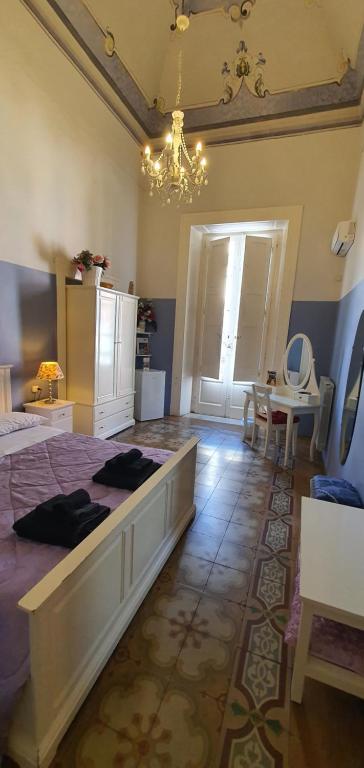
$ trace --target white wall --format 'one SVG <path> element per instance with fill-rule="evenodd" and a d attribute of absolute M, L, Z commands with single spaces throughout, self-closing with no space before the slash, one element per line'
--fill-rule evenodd
<path fill-rule="evenodd" d="M 358 283 L 364 279 L 364 124 L 361 130 L 361 155 L 354 201 L 352 214 L 352 218 L 356 221 L 356 231 L 354 244 L 348 254 L 343 261 L 345 269 L 342 290 L 342 297 L 346 294 Z"/>
<path fill-rule="evenodd" d="M 112 260 L 112 274 L 120 280 L 120 288 L 127 289 L 129 280 L 135 279 L 137 250 L 139 179 L 139 149 L 126 131 L 18 0 L 0 0 L 0 101 L 1 105 L 0 204 L 2 223 L 0 230 L 0 259 L 46 271 L 54 271 L 54 254 L 62 254 L 69 258 L 84 248 L 107 254 Z"/>
<path fill-rule="evenodd" d="M 294 300 L 335 300 L 340 296 L 343 270 L 343 260 L 330 254 L 330 244 L 337 221 L 350 217 L 360 151 L 361 135 L 360 127 L 232 145 L 206 148 L 209 167 L 209 185 L 192 205 L 179 209 L 170 207 L 162 208 L 160 202 L 145 195 L 143 210 L 138 269 L 138 290 L 144 295 L 165 298 L 176 297 L 177 261 L 181 213 L 196 211 L 212 211 L 281 206 L 304 205 L 304 213 L 294 295 Z"/>

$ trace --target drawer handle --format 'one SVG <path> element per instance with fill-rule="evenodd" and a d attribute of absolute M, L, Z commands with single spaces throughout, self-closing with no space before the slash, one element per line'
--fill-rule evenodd
<path fill-rule="evenodd" d="M 66 415 L 66 413 L 64 412 L 60 414 L 61 417 L 65 417 Z"/>
<path fill-rule="evenodd" d="M 104 414 L 104 411 L 100 411 L 100 413 L 99 411 L 100 415 Z"/>
<path fill-rule="evenodd" d="M 100 426 L 99 428 L 100 430 L 104 429 L 104 426 Z"/>

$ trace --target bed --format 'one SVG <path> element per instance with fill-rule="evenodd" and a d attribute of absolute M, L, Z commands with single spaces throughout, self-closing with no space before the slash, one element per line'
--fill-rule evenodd
<path fill-rule="evenodd" d="M 77 487 L 86 487 L 92 499 L 106 503 L 114 510 L 100 526 L 72 551 L 46 545 L 24 545 L 24 560 L 16 559 L 16 577 L 8 579 L 11 600 L 23 586 L 23 562 L 30 563 L 34 585 L 13 602 L 20 628 L 16 646 L 22 648 L 26 637 L 23 656 L 27 676 L 12 718 L 6 752 L 23 768 L 44 768 L 50 764 L 60 741 L 97 677 L 195 512 L 193 501 L 197 438 L 192 438 L 174 454 L 147 448 L 142 452 L 164 463 L 156 473 L 132 494 L 92 483 L 91 476 L 104 460 L 124 449 L 122 444 L 63 432 L 38 425 L 0 438 L 0 496 L 5 510 L 7 493 L 15 516 L 21 516 L 23 499 L 25 513 L 35 504 L 59 491 L 68 492 Z M 0 412 L 10 410 L 10 367 L 0 367 Z M 19 540 L 13 540 L 9 552 L 5 553 L 5 570 L 15 550 L 18 556 Z"/>

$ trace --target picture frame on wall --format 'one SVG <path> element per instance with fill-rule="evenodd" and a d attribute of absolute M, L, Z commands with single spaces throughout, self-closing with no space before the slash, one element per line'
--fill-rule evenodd
<path fill-rule="evenodd" d="M 137 355 L 139 355 L 146 356 L 150 354 L 149 339 L 146 337 L 142 337 L 137 339 Z"/>

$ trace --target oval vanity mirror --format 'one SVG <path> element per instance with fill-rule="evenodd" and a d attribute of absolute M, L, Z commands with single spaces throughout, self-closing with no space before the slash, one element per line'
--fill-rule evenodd
<path fill-rule="evenodd" d="M 313 360 L 312 346 L 308 337 L 304 334 L 296 334 L 290 341 L 287 347 L 284 357 L 284 375 L 286 383 L 291 389 L 295 390 L 304 389 L 310 378 Z"/>
<path fill-rule="evenodd" d="M 364 311 L 360 318 L 358 325 L 354 342 L 348 374 L 343 411 L 341 428 L 340 451 L 340 459 L 342 464 L 345 463 L 349 453 L 355 425 L 363 376 L 364 356 Z"/>

